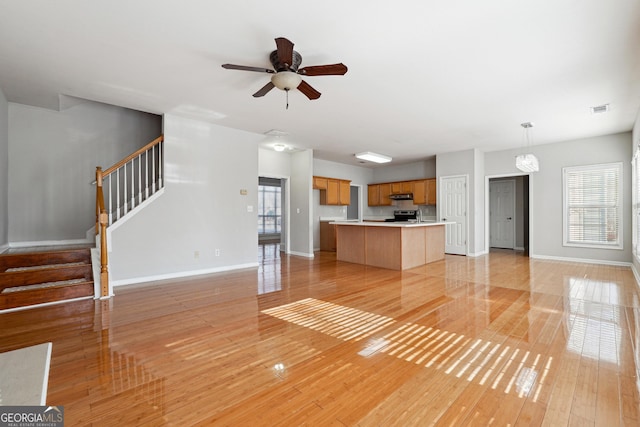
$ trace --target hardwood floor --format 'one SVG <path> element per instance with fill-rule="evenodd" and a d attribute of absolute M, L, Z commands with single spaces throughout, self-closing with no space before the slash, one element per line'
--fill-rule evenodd
<path fill-rule="evenodd" d="M 326 425 L 349 426 L 504 425 L 593 426 L 640 425 L 640 377 L 640 296 L 632 273 L 628 268 L 534 260 L 507 251 L 476 258 L 447 255 L 446 260 L 402 272 L 335 261 L 335 253 L 319 252 L 313 260 L 282 255 L 277 250 L 262 247 L 260 268 L 224 273 L 193 279 L 117 288 L 115 297 L 107 301 L 83 301 L 0 315 L 0 352 L 49 341 L 54 342 L 47 404 L 64 406 L 67 425 L 196 425 L 263 426 Z"/>

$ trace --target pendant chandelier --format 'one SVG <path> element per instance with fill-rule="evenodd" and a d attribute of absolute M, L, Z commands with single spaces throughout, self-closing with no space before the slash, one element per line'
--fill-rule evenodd
<path fill-rule="evenodd" d="M 526 154 L 520 154 L 516 156 L 516 168 L 524 172 L 530 173 L 539 171 L 539 163 L 537 157 L 531 153 Z M 530 132 L 533 127 L 534 126 L 532 122 L 526 122 L 521 124 L 524 130 L 524 137 L 526 144 L 526 150 L 529 151 L 531 144 L 531 139 Z"/>

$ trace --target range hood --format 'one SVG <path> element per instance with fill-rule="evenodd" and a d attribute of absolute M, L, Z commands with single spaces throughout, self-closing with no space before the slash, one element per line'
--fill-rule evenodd
<path fill-rule="evenodd" d="M 404 193 L 400 194 L 391 194 L 389 197 L 390 199 L 395 200 L 413 200 L 413 194 L 411 193 Z"/>

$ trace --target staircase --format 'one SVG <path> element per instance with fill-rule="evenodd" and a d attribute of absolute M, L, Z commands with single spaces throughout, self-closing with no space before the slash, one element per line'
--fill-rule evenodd
<path fill-rule="evenodd" d="M 91 259 L 91 250 L 87 249 L 66 250 L 0 255 L 0 310 L 31 306 L 44 303 L 48 303 L 80 298 L 92 298 L 94 294 L 94 286 Z"/>

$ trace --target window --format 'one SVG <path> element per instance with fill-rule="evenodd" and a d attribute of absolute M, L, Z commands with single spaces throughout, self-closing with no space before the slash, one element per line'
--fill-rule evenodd
<path fill-rule="evenodd" d="M 622 163 L 605 164 L 563 168 L 564 203 L 563 218 L 563 237 L 565 246 L 592 247 L 622 249 Z"/>
<path fill-rule="evenodd" d="M 273 235 L 281 233 L 281 189 L 279 186 L 265 185 L 259 185 L 258 192 L 258 233 L 261 235 Z"/>

